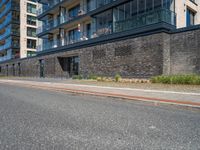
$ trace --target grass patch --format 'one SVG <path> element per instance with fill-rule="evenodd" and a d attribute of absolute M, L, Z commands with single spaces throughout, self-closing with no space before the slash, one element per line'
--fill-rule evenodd
<path fill-rule="evenodd" d="M 172 84 L 180 84 L 195 85 L 200 85 L 200 75 L 170 75 L 168 76 L 163 75 L 159 76 L 156 76 L 151 78 L 151 82 L 154 83 Z"/>

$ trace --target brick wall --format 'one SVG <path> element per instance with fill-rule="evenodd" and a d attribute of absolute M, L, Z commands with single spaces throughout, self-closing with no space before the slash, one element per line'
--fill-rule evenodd
<path fill-rule="evenodd" d="M 118 73 L 124 77 L 149 77 L 157 75 L 166 74 L 183 74 L 200 73 L 200 29 L 196 30 L 175 33 L 171 34 L 167 33 L 160 33 L 123 40 L 114 42 L 110 42 L 106 44 L 101 44 L 94 46 L 63 52 L 37 57 L 30 58 L 19 60 L 13 60 L 9 62 L 3 63 L 0 64 L 1 70 L 0 75 L 6 75 L 10 76 L 14 75 L 17 76 L 20 74 L 21 76 L 40 77 L 40 65 L 39 60 L 44 59 L 44 76 L 52 78 L 56 77 L 61 78 L 68 78 L 70 74 L 62 69 L 59 59 L 63 57 L 79 56 L 80 60 L 79 73 L 85 76 L 91 74 L 107 76 L 113 76 Z M 13 65 L 14 64 L 15 72 L 13 75 Z M 20 70 L 19 67 L 19 62 L 20 64 Z"/>
<path fill-rule="evenodd" d="M 194 30 L 192 31 L 184 32 L 173 34 L 171 35 L 170 44 L 171 59 L 170 60 L 171 62 L 170 69 L 171 67 L 170 72 L 172 74 L 192 74 L 190 73 L 200 74 L 200 30 Z"/>

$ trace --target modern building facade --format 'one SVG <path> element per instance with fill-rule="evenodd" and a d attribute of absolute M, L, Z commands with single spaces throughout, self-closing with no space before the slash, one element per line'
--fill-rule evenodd
<path fill-rule="evenodd" d="M 38 11 L 38 17 L 41 22 L 38 31 L 38 36 L 44 40 L 40 42 L 38 50 L 46 50 L 57 47 L 71 44 L 85 40 L 87 40 L 105 35 L 129 30 L 133 30 L 146 25 L 155 24 L 160 22 L 164 22 L 175 26 L 178 28 L 186 27 L 197 24 L 200 24 L 200 0 L 122 0 L 124 1 L 116 0 L 71 0 L 73 1 L 65 0 L 40 0 L 41 4 L 42 3 Z"/>
<path fill-rule="evenodd" d="M 176 0 L 175 10 L 177 17 L 177 25 L 176 23 L 177 28 L 181 28 L 186 27 L 193 25 L 200 24 L 200 0 Z"/>
<path fill-rule="evenodd" d="M 37 34 L 39 38 L 37 48 L 38 49 L 37 56 L 28 58 L 14 60 L 0 63 L 0 74 L 10 76 L 55 77 L 67 78 L 75 75 L 80 74 L 86 77 L 91 74 L 106 76 L 114 76 L 119 73 L 122 77 L 138 77 L 146 78 L 157 75 L 166 74 L 164 75 L 175 74 L 200 74 L 200 34 L 199 15 L 199 1 L 185 0 L 53 0 L 39 0 L 39 8 L 37 12 L 37 17 L 39 20 Z"/>
<path fill-rule="evenodd" d="M 176 24 L 175 4 L 175 0 L 113 0 L 73 0 L 71 1 L 67 0 L 63 0 L 47 1 L 39 0 L 43 4 L 38 12 L 38 17 L 42 24 L 38 30 L 38 36 L 43 39 L 39 50 L 47 50 L 52 48 L 59 47 L 64 45 L 68 45 L 90 39 L 95 38 L 114 33 L 117 33 L 129 30 L 133 30 L 143 26 L 164 22 L 175 26 Z"/>
<path fill-rule="evenodd" d="M 44 53 L 50 50 L 55 49 L 59 50 L 60 47 L 73 45 L 73 44 L 86 41 L 97 38 L 100 38 L 108 35 L 117 34 L 133 30 L 138 30 L 139 28 L 155 24 L 164 23 L 171 26 L 171 28 L 179 28 L 194 25 L 200 23 L 199 17 L 200 11 L 200 4 L 198 0 L 128 0 L 58 0 L 38 0 L 41 4 L 38 13 L 38 18 L 41 22 L 41 23 L 38 29 L 38 35 L 41 40 L 38 46 L 38 50 Z M 69 60 L 65 60 L 71 62 L 73 67 L 77 68 L 79 61 L 78 57 L 73 57 Z M 76 75 L 79 70 L 74 69 L 73 69 Z"/>
<path fill-rule="evenodd" d="M 22 58 L 33 55 L 35 53 L 36 49 L 37 38 L 36 35 L 37 24 L 36 17 L 36 11 L 37 5 L 36 1 L 32 0 L 2 0 L 0 4 L 0 61 L 4 61 L 12 59 Z"/>

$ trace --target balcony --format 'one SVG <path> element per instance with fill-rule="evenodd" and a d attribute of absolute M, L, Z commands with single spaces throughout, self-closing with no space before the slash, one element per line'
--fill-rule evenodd
<path fill-rule="evenodd" d="M 78 14 L 76 14 L 78 15 L 73 17 L 67 16 L 62 16 L 61 14 L 61 17 L 48 21 L 48 23 L 44 24 L 43 25 L 38 27 L 37 32 L 37 34 L 39 34 L 46 31 L 50 30 L 57 27 L 58 26 L 62 24 L 65 24 L 76 19 L 77 18 L 82 16 L 98 8 L 108 4 L 114 1 L 117 1 L 115 0 L 100 0 L 98 1 L 94 0 L 92 1 L 91 1 L 85 5 L 81 5 L 81 7 Z M 42 5 L 44 6 L 40 9 L 38 13 L 41 12 L 41 9 L 43 10 L 48 10 L 50 7 Z M 59 4 L 57 3 L 64 1 L 62 0 L 56 0 L 58 1 L 53 2 L 53 4 Z M 51 7 L 52 9 L 53 5 L 51 5 Z"/>
<path fill-rule="evenodd" d="M 145 26 L 152 24 L 155 24 L 160 22 L 164 22 L 175 26 L 176 24 L 176 14 L 173 12 L 167 9 L 160 9 L 152 11 L 139 15 L 136 15 L 133 17 L 129 19 L 123 20 L 118 21 L 114 22 L 114 32 L 119 32 L 127 30 L 135 29 L 140 27 Z"/>
<path fill-rule="evenodd" d="M 92 35 L 88 36 L 87 32 L 79 32 L 79 33 L 78 37 L 76 34 L 75 38 L 65 37 L 62 39 L 52 41 L 48 41 L 43 45 L 39 45 L 37 48 L 38 51 L 43 51 L 52 49 L 65 46 L 74 44 L 80 42 L 86 41 L 91 39 L 103 37 L 106 37 L 106 35 L 117 35 L 119 32 L 122 33 L 126 31 L 131 33 L 131 31 L 139 31 L 143 26 L 144 28 L 147 26 L 162 23 L 168 24 L 175 27 L 176 23 L 176 14 L 173 12 L 169 10 L 165 9 L 158 9 L 160 10 L 149 11 L 148 13 L 144 13 L 140 15 L 136 15 L 131 18 L 123 20 L 118 21 L 114 21 L 112 25 L 106 24 L 97 28 L 97 26 L 95 29 L 91 29 L 90 33 L 94 33 Z"/>
<path fill-rule="evenodd" d="M 58 4 L 59 3 L 65 0 L 52 0 L 51 2 L 46 5 L 42 5 L 42 7 L 38 8 L 37 13 L 38 16 L 45 12 L 46 11 L 52 8 Z"/>
<path fill-rule="evenodd" d="M 5 44 L 0 46 L 0 51 L 1 51 L 11 48 L 11 42 L 12 44 L 11 39 L 12 38 L 9 38 L 5 40 Z"/>
<path fill-rule="evenodd" d="M 19 42 L 13 42 L 13 39 L 10 37 L 5 40 L 5 44 L 1 45 L 0 47 L 0 51 L 3 51 L 8 49 L 13 48 L 17 49 L 21 47 L 20 46 Z"/>
<path fill-rule="evenodd" d="M 45 5 L 42 5 L 39 9 L 38 7 L 37 16 L 43 15 L 42 14 L 47 12 L 48 11 L 49 11 L 53 8 L 55 7 L 56 9 L 56 5 L 57 7 L 60 2 L 60 4 L 63 3 L 68 2 L 64 0 L 51 0 L 53 1 L 49 1 L 51 2 Z M 86 7 L 87 5 L 87 11 L 91 11 L 101 7 L 110 3 L 114 1 L 117 1 L 115 0 L 91 0 L 90 2 L 85 5 Z"/>
<path fill-rule="evenodd" d="M 0 31 L 2 29 L 10 23 L 12 22 L 19 23 L 19 18 L 13 17 L 12 16 L 12 12 L 10 12 L 5 18 L 3 22 L 1 23 L 0 24 Z"/>
<path fill-rule="evenodd" d="M 8 27 L 7 26 L 4 33 L 0 35 L 0 41 L 5 39 L 7 37 L 11 35 L 19 36 L 20 35 L 20 31 L 15 29 L 12 29 L 11 26 L 10 24 Z"/>
<path fill-rule="evenodd" d="M 37 33 L 38 34 L 39 34 L 46 31 L 50 30 L 57 27 L 58 26 L 62 24 L 64 24 L 74 20 L 79 17 L 84 15 L 88 12 L 92 10 L 90 8 L 89 10 L 85 7 L 82 8 L 84 9 L 80 9 L 77 15 L 78 16 L 69 17 L 71 16 L 62 16 L 58 18 L 48 21 L 48 23 L 43 25 L 39 27 L 38 26 Z"/>
<path fill-rule="evenodd" d="M 4 9 L 0 14 L 0 18 L 1 18 L 7 14 L 7 11 L 8 13 L 11 9 L 14 10 L 19 10 L 20 8 L 19 9 L 19 4 L 15 3 L 16 2 L 11 2 L 11 0 L 6 4 L 6 5 Z"/>

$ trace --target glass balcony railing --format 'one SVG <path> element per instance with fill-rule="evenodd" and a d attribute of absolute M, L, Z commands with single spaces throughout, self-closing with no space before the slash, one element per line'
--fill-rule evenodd
<path fill-rule="evenodd" d="M 90 11 L 94 10 L 92 8 L 94 7 L 89 8 L 84 5 L 79 11 L 77 15 L 72 17 L 65 15 L 59 17 L 55 19 L 48 21 L 45 25 L 44 23 L 41 27 L 40 25 L 37 30 L 37 34 L 39 34 L 43 32 L 51 29 L 58 26 L 59 25 L 64 24 L 62 23 L 66 23 L 72 20 L 77 18 L 78 17 L 79 17 L 89 12 Z"/>
<path fill-rule="evenodd" d="M 45 5 L 42 5 L 39 9 L 38 7 L 37 14 L 38 15 L 39 15 L 50 9 L 59 3 L 65 0 L 51 0 L 53 1 L 49 1 L 51 2 Z"/>
<path fill-rule="evenodd" d="M 122 31 L 129 30 L 144 26 L 157 23 L 164 22 L 172 25 L 176 25 L 176 14 L 173 12 L 167 9 L 160 9 L 156 10 L 141 14 L 142 15 L 136 15 L 133 17 L 125 20 L 115 21 L 113 25 L 114 25 L 113 30 L 114 28 L 114 32 L 118 32 Z"/>
<path fill-rule="evenodd" d="M 93 29 L 90 30 L 90 32 L 79 32 L 79 35 L 75 35 L 74 37 L 66 37 L 60 40 L 48 41 L 43 45 L 39 45 L 37 48 L 38 51 L 48 50 L 51 49 L 68 45 L 73 44 L 78 42 L 82 42 L 88 40 L 99 37 L 104 36 L 115 33 L 131 30 L 136 30 L 140 27 L 143 27 L 151 24 L 155 24 L 164 22 L 169 24 L 172 25 L 176 25 L 176 14 L 173 12 L 169 10 L 165 9 L 158 9 L 160 10 L 151 11 L 147 13 L 142 13 L 144 14 L 134 16 L 134 17 L 123 20 L 113 22 L 113 24 L 109 25 L 102 25 Z"/>
<path fill-rule="evenodd" d="M 50 49 L 59 47 L 72 44 L 79 42 L 88 40 L 94 37 L 87 35 L 87 33 L 85 32 L 79 32 L 79 35 L 74 35 L 73 37 L 69 37 L 69 36 L 62 39 L 50 41 L 46 41 L 45 44 L 38 45 L 37 47 L 37 51 L 41 51 Z"/>
<path fill-rule="evenodd" d="M 116 0 L 100 0 L 98 1 L 94 0 L 86 4 L 88 5 L 82 5 L 77 15 L 72 17 L 64 15 L 60 17 L 53 20 L 48 21 L 48 23 L 44 24 L 43 25 L 38 27 L 37 32 L 37 34 L 41 34 L 40 33 L 51 29 L 52 28 L 53 28 L 61 24 L 69 22 L 69 21 L 74 19 L 87 13 L 96 9 L 112 2 Z M 52 3 L 51 7 L 53 7 L 53 4 L 59 4 L 57 3 L 64 1 L 62 0 L 56 0 L 56 1 Z M 45 11 L 46 10 L 50 8 L 48 7 L 43 5 L 42 9 Z M 39 9 L 39 12 L 42 13 L 41 9 Z"/>
<path fill-rule="evenodd" d="M 117 1 L 115 0 L 92 0 L 88 3 L 86 3 L 88 4 L 84 6 L 87 6 L 87 10 L 90 11 L 98 8 L 110 3 L 114 1 Z M 46 11 L 47 11 L 52 8 L 59 3 L 65 1 L 63 0 L 51 0 L 53 1 L 49 1 L 51 2 L 45 5 L 42 5 L 39 9 L 38 7 L 37 15 L 40 15 Z"/>

